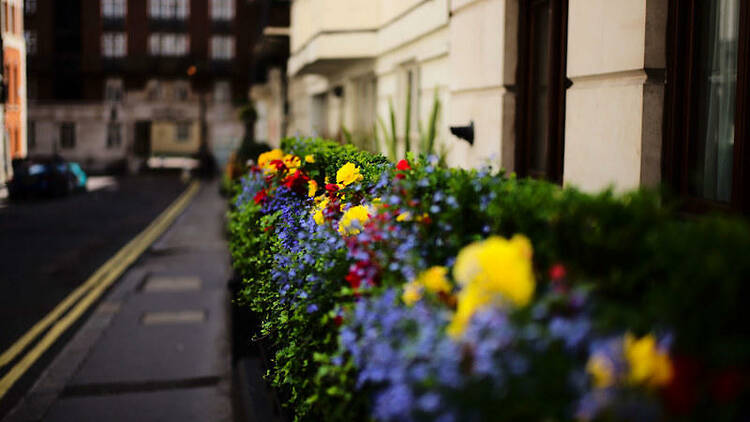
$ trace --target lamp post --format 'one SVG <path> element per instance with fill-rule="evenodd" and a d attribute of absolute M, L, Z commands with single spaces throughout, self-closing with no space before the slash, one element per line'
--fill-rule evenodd
<path fill-rule="evenodd" d="M 198 174 L 203 177 L 211 178 L 215 175 L 216 165 L 214 157 L 210 150 L 207 137 L 206 100 L 206 94 L 203 89 L 197 89 L 199 100 L 199 147 L 197 153 L 197 158 L 199 163 Z M 197 68 L 194 64 L 187 68 L 187 75 L 195 81 L 197 73 Z"/>

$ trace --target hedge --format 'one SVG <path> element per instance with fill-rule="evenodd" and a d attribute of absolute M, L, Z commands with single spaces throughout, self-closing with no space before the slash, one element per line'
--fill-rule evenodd
<path fill-rule="evenodd" d="M 256 312 L 262 322 L 260 332 L 248 334 L 248 341 L 263 341 L 272 352 L 268 376 L 295 420 L 463 421 L 470 420 L 556 421 L 577 420 L 739 420 L 747 417 L 750 343 L 742 298 L 750 297 L 750 226 L 741 218 L 725 216 L 687 217 L 676 214 L 676 205 L 655 192 L 641 190 L 617 196 L 610 190 L 594 195 L 536 180 L 516 178 L 501 171 L 442 168 L 434 157 L 408 157 L 395 165 L 380 156 L 319 139 L 286 139 L 280 149 L 264 154 L 237 186 L 230 213 L 231 248 L 234 266 L 244 283 L 238 300 Z"/>

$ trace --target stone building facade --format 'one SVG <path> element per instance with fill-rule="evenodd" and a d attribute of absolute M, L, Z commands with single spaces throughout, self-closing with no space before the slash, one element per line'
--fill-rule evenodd
<path fill-rule="evenodd" d="M 406 99 L 412 97 L 413 128 L 428 119 L 435 94 L 442 102 L 439 137 L 453 166 L 479 166 L 488 161 L 524 176 L 539 177 L 591 191 L 613 186 L 617 191 L 665 184 L 697 208 L 729 208 L 750 211 L 750 41 L 750 3 L 739 0 L 649 0 L 625 1 L 569 0 L 294 0 L 291 7 L 290 56 L 287 69 L 289 110 L 287 134 L 315 134 L 336 137 L 343 131 L 371 133 L 378 115 L 385 120 L 392 102 L 402 133 Z M 464 126 L 473 121 L 474 145 L 450 135 L 450 126 Z"/>

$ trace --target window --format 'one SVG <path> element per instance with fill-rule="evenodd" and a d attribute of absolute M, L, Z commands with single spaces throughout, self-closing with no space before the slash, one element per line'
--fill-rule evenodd
<path fill-rule="evenodd" d="M 214 84 L 214 91 L 213 93 L 214 101 L 218 103 L 224 103 L 230 101 L 231 92 L 230 85 L 229 81 L 215 81 Z"/>
<path fill-rule="evenodd" d="M 109 122 L 107 130 L 107 148 L 113 148 L 121 146 L 121 133 L 122 131 L 120 122 Z"/>
<path fill-rule="evenodd" d="M 24 9 L 26 14 L 31 15 L 35 13 L 36 11 L 37 5 L 37 1 L 35 0 L 25 0 L 24 3 Z"/>
<path fill-rule="evenodd" d="M 103 33 L 101 38 L 102 46 L 102 56 L 112 58 L 125 57 L 127 48 L 126 41 L 126 37 L 125 33 L 119 32 L 110 32 L 108 33 Z"/>
<path fill-rule="evenodd" d="M 234 39 L 230 36 L 211 36 L 211 44 L 210 48 L 211 58 L 217 60 L 228 60 L 234 58 Z"/>
<path fill-rule="evenodd" d="M 37 52 L 37 35 L 35 30 L 27 30 L 24 32 L 24 36 L 26 44 L 26 51 L 28 55 L 35 55 Z"/>
<path fill-rule="evenodd" d="M 75 148 L 76 143 L 75 128 L 75 123 L 69 122 L 65 122 L 60 125 L 60 145 L 62 149 L 70 149 Z"/>
<path fill-rule="evenodd" d="M 152 101 L 161 99 L 162 95 L 161 85 L 159 81 L 153 80 L 148 82 L 147 89 L 147 98 Z"/>
<path fill-rule="evenodd" d="M 190 133 L 191 123 L 189 122 L 178 122 L 176 126 L 176 140 L 179 142 L 184 142 L 188 141 L 190 137 Z"/>
<path fill-rule="evenodd" d="M 123 88 L 123 83 L 121 79 L 107 79 L 105 82 L 105 100 L 112 102 L 119 102 L 122 100 Z"/>
<path fill-rule="evenodd" d="M 214 20 L 232 20 L 234 17 L 234 0 L 211 0 L 211 18 Z"/>
<path fill-rule="evenodd" d="M 180 101 L 186 101 L 188 98 L 189 90 L 189 86 L 187 82 L 183 81 L 176 81 L 174 84 L 174 94 L 175 100 Z"/>
<path fill-rule="evenodd" d="M 519 62 L 517 72 L 519 84 L 519 100 L 517 118 L 516 163 L 516 171 L 520 176 L 542 178 L 561 183 L 563 172 L 563 161 L 566 75 L 567 19 L 568 1 L 537 0 L 523 3 L 520 11 Z"/>
<path fill-rule="evenodd" d="M 33 151 L 36 147 L 36 126 L 35 121 L 28 121 L 27 124 L 27 141 L 28 149 Z"/>
<path fill-rule="evenodd" d="M 149 13 L 149 17 L 156 19 L 178 19 L 185 20 L 189 15 L 189 4 L 188 0 L 150 0 Z"/>
<path fill-rule="evenodd" d="M 750 70 L 750 3 L 739 0 L 719 0 L 708 2 L 689 0 L 670 2 L 669 21 L 667 79 L 665 106 L 665 127 L 663 157 L 663 176 L 687 201 L 688 207 L 696 209 L 726 207 L 750 212 L 750 140 L 750 81 L 748 77 Z"/>
<path fill-rule="evenodd" d="M 149 35 L 149 53 L 153 56 L 183 56 L 188 54 L 189 48 L 189 40 L 188 35 L 184 34 L 162 33 L 157 33 Z"/>
<path fill-rule="evenodd" d="M 112 19 L 125 18 L 127 11 L 127 5 L 126 0 L 101 0 L 101 12 L 103 17 Z"/>

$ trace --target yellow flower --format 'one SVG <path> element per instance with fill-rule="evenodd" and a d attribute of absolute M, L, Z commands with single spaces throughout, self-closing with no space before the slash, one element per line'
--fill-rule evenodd
<path fill-rule="evenodd" d="M 422 298 L 422 289 L 419 283 L 411 282 L 404 285 L 404 291 L 402 295 L 402 300 L 407 306 L 411 306 Z"/>
<path fill-rule="evenodd" d="M 586 371 L 592 376 L 594 385 L 597 388 L 606 388 L 610 386 L 614 383 L 614 368 L 612 362 L 604 356 L 600 355 L 592 355 L 586 366 Z"/>
<path fill-rule="evenodd" d="M 310 154 L 309 154 L 305 156 L 305 162 L 308 163 L 315 163 L 315 160 L 314 155 Z"/>
<path fill-rule="evenodd" d="M 318 185 L 316 181 L 312 179 L 308 181 L 308 196 L 310 197 L 314 197 L 317 191 L 318 187 Z"/>
<path fill-rule="evenodd" d="M 295 155 L 290 154 L 286 154 L 283 158 L 283 162 L 287 167 L 290 173 L 292 173 L 301 166 L 301 162 L 299 157 Z"/>
<path fill-rule="evenodd" d="M 415 220 L 418 222 L 421 222 L 429 218 L 429 214 L 428 213 L 424 213 L 421 215 L 417 216 Z"/>
<path fill-rule="evenodd" d="M 283 159 L 284 155 L 283 151 L 280 149 L 275 149 L 270 151 L 260 154 L 258 161 L 258 167 L 262 169 L 266 172 L 275 172 L 276 168 L 270 164 L 272 161 L 279 160 Z"/>
<path fill-rule="evenodd" d="M 322 209 L 318 209 L 314 212 L 313 216 L 314 220 L 315 221 L 317 225 L 323 225 L 325 221 L 324 216 L 322 212 Z"/>
<path fill-rule="evenodd" d="M 457 309 L 447 329 L 448 334 L 455 338 L 460 337 L 464 332 L 473 314 L 484 306 L 491 302 L 491 298 L 475 286 L 470 286 L 460 291 L 457 298 Z"/>
<path fill-rule="evenodd" d="M 361 231 L 358 227 L 354 227 L 354 223 L 357 222 L 361 227 L 369 218 L 369 209 L 365 206 L 359 205 L 350 208 L 344 212 L 339 223 L 339 232 L 343 235 L 350 235 L 357 234 Z"/>
<path fill-rule="evenodd" d="M 423 272 L 418 276 L 416 282 L 421 285 L 422 285 L 428 290 L 434 293 L 449 293 L 451 290 L 451 286 L 446 276 L 448 269 L 442 266 L 433 266 Z"/>
<path fill-rule="evenodd" d="M 316 204 L 312 211 L 314 220 L 316 224 L 320 225 L 324 224 L 325 220 L 323 213 L 323 210 L 327 207 L 329 203 L 329 199 L 324 195 L 322 195 L 316 198 Z"/>
<path fill-rule="evenodd" d="M 497 236 L 493 236 L 483 241 L 475 242 L 465 247 L 459 252 L 453 270 L 454 278 L 462 288 L 458 295 L 457 309 L 449 328 L 449 333 L 454 336 L 460 336 L 473 315 L 483 307 L 490 304 L 524 306 L 531 300 L 535 289 L 535 283 L 531 259 L 532 253 L 531 245 L 526 237 L 517 235 L 509 240 Z"/>
<path fill-rule="evenodd" d="M 657 344 L 655 337 L 650 334 L 638 339 L 628 332 L 624 339 L 623 348 L 625 357 L 628 362 L 630 369 L 628 376 L 628 381 L 633 384 L 645 384 L 653 387 L 662 386 L 668 383 L 671 379 L 673 375 L 673 367 L 667 351 L 660 349 Z"/>
<path fill-rule="evenodd" d="M 401 213 L 396 217 L 396 221 L 399 222 L 410 221 L 411 219 L 411 213 L 407 211 Z"/>
<path fill-rule="evenodd" d="M 344 186 L 363 180 L 363 176 L 360 174 L 360 170 L 354 163 L 348 162 L 340 168 L 337 173 L 336 178 L 336 182 Z"/>

